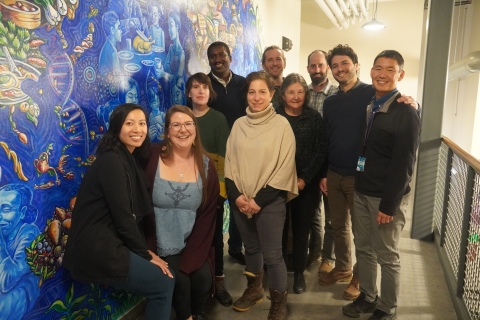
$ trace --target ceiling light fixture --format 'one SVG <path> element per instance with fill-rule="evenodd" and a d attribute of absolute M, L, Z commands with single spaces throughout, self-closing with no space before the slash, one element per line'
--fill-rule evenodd
<path fill-rule="evenodd" d="M 374 6 L 373 13 L 372 21 L 369 22 L 362 25 L 363 30 L 364 29 L 371 30 L 378 30 L 383 29 L 387 26 L 381 22 L 377 21 L 376 18 L 377 11 L 378 5 L 378 0 L 375 0 Z"/>

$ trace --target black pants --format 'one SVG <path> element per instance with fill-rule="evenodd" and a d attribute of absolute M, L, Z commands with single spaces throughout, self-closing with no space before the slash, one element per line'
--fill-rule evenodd
<path fill-rule="evenodd" d="M 310 182 L 304 189 L 299 192 L 299 196 L 295 198 L 287 204 L 287 219 L 286 217 L 283 233 L 283 253 L 286 257 L 289 223 L 288 215 L 291 215 L 292 229 L 293 238 L 292 245 L 292 265 L 294 272 L 303 273 L 306 267 L 309 233 L 313 217 L 319 205 L 320 199 L 320 190 L 317 182 Z"/>
<path fill-rule="evenodd" d="M 144 319 L 151 320 L 159 319 L 166 320 L 170 319 L 172 298 L 175 282 L 175 278 L 170 278 L 156 265 L 132 252 L 130 252 L 130 256 L 129 273 L 127 281 L 119 283 L 113 283 L 112 286 L 116 288 L 121 289 L 143 296 L 147 299 L 147 305 Z M 176 279 L 176 274 L 172 272 Z"/>
<path fill-rule="evenodd" d="M 174 270 L 175 274 L 175 286 L 173 294 L 172 305 L 177 317 L 177 319 L 182 320 L 188 319 L 191 315 L 198 315 L 202 313 L 204 309 L 205 303 L 210 293 L 212 285 L 212 277 L 210 268 L 207 262 L 199 269 L 190 274 L 186 274 L 179 270 L 181 256 L 178 255 L 166 257 L 164 260 L 168 263 L 170 268 Z"/>

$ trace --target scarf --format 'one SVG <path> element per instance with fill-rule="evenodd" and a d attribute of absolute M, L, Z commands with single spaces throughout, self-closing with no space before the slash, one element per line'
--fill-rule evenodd
<path fill-rule="evenodd" d="M 276 113 L 271 103 L 267 108 L 259 112 L 251 112 L 248 107 L 246 111 L 247 115 L 240 118 L 235 122 L 227 142 L 225 166 L 225 177 L 233 181 L 238 189 L 247 199 L 254 198 L 259 191 L 268 185 L 276 189 L 287 191 L 287 202 L 298 195 L 297 177 L 295 163 L 295 138 L 290 125 L 284 117 Z"/>

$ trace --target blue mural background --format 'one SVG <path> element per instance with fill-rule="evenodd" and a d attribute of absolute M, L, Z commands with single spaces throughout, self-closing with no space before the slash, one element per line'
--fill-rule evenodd
<path fill-rule="evenodd" d="M 177 1 L 133 0 L 0 0 L 0 10 L 0 295 L 0 319 L 115 319 L 142 299 L 125 292 L 102 286 L 74 282 L 61 265 L 77 190 L 84 174 L 94 160 L 97 143 L 107 129 L 109 113 L 122 102 L 137 102 L 150 112 L 150 134 L 153 141 L 163 140 L 165 111 L 173 104 L 185 104 L 185 83 L 189 75 L 200 71 L 209 72 L 206 50 L 209 44 L 218 40 L 226 42 L 232 50 L 234 72 L 244 75 L 259 68 L 262 50 L 260 38 L 261 23 L 256 5 L 248 0 L 181 0 Z"/>

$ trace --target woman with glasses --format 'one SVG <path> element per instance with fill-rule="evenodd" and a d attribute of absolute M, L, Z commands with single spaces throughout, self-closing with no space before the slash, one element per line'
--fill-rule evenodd
<path fill-rule="evenodd" d="M 156 251 L 175 272 L 176 279 L 172 302 L 178 320 L 209 319 L 203 311 L 205 303 L 212 290 L 212 277 L 214 269 L 214 252 L 213 241 L 219 188 L 218 175 L 213 161 L 209 159 L 202 145 L 195 117 L 191 109 L 185 106 L 174 105 L 167 111 L 165 121 L 165 140 L 158 144 L 152 146 L 149 158 L 144 168 L 150 183 L 150 190 L 153 201 L 154 211 L 145 224 L 145 234 L 149 247 Z"/>
<path fill-rule="evenodd" d="M 273 79 L 266 72 L 251 72 L 246 79 L 247 115 L 238 119 L 234 124 L 228 140 L 225 163 L 225 177 L 231 209 L 245 246 L 247 288 L 241 297 L 233 303 L 233 309 L 240 311 L 247 311 L 255 304 L 263 299 L 264 290 L 262 284 L 264 263 L 267 268 L 271 302 L 268 320 L 287 320 L 287 273 L 282 254 L 282 233 L 286 215 L 285 203 L 294 198 L 298 193 L 295 163 L 295 137 L 287 120 L 275 112 L 271 102 L 275 88 Z"/>

